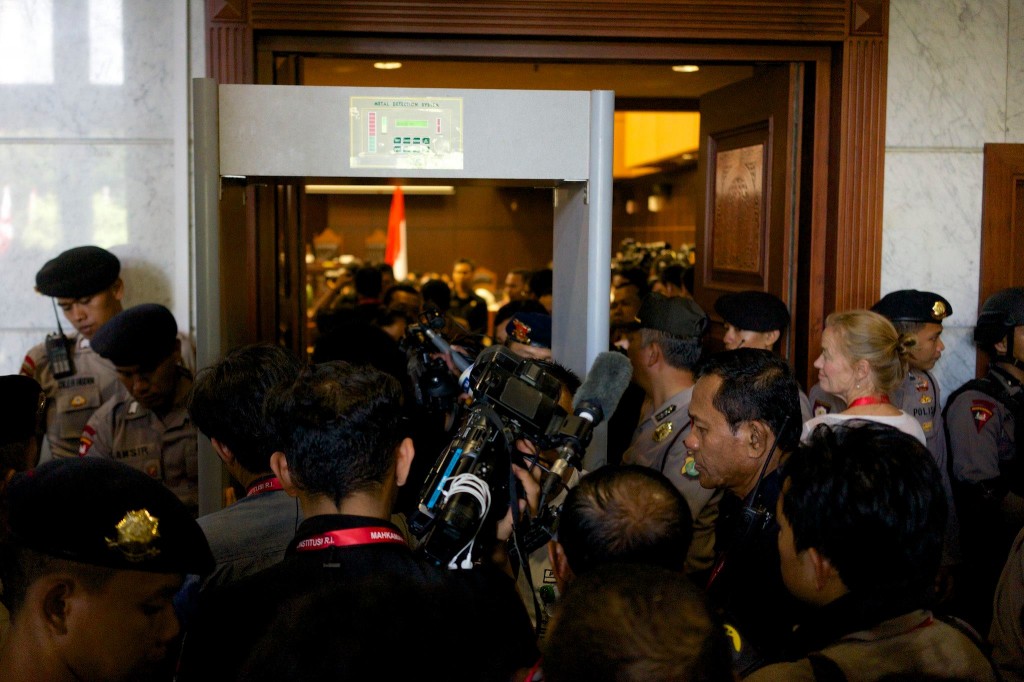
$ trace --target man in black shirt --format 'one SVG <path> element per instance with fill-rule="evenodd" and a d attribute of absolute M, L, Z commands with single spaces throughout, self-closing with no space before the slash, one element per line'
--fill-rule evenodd
<path fill-rule="evenodd" d="M 405 483 L 415 451 L 403 427 L 400 387 L 395 379 L 371 368 L 336 362 L 315 365 L 302 372 L 294 383 L 279 388 L 267 398 L 266 409 L 278 450 L 271 457 L 271 466 L 285 491 L 298 498 L 304 518 L 281 563 L 211 593 L 202 600 L 196 625 L 187 633 L 180 680 L 232 679 L 277 615 L 286 612 L 314 590 L 375 576 L 422 588 L 451 590 L 453 608 L 465 608 L 466 646 L 480 652 L 488 667 L 474 670 L 475 679 L 506 679 L 515 669 L 528 666 L 535 660 L 536 646 L 526 612 L 509 577 L 486 566 L 451 574 L 414 556 L 401 530 L 389 521 L 398 488 Z M 387 677 L 388 661 L 378 661 L 377 676 Z M 395 652 L 400 655 L 402 633 L 395 632 Z"/>
<path fill-rule="evenodd" d="M 486 333 L 488 324 L 488 310 L 486 301 L 473 291 L 472 283 L 476 267 L 472 260 L 462 258 L 456 261 L 453 268 L 451 306 L 448 311 L 450 315 L 464 321 L 468 330 L 473 333 Z"/>
<path fill-rule="evenodd" d="M 698 365 L 689 412 L 693 424 L 684 444 L 693 454 L 700 485 L 707 488 L 725 488 L 716 529 L 715 561 L 707 583 L 707 594 L 743 638 L 743 655 L 736 665 L 741 675 L 763 662 L 776 659 L 786 647 L 788 636 L 803 608 L 787 591 L 781 576 L 777 540 L 779 529 L 774 512 L 782 481 L 778 466 L 783 454 L 792 451 L 798 443 L 801 423 L 797 384 L 786 361 L 764 349 L 742 348 L 712 355 Z"/>

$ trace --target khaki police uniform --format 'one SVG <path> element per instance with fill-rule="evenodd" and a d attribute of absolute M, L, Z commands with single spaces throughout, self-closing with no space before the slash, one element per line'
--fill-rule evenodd
<path fill-rule="evenodd" d="M 100 406 L 119 392 L 121 386 L 113 364 L 92 350 L 88 339 L 76 335 L 71 338 L 68 349 L 76 374 L 59 380 L 54 378 L 44 344 L 39 344 L 30 349 L 24 359 L 20 373 L 33 378 L 40 384 L 47 398 L 46 415 L 46 437 L 50 453 L 55 457 L 73 457 L 78 455 L 81 434 L 89 419 Z"/>
<path fill-rule="evenodd" d="M 997 678 L 991 664 L 975 642 L 959 629 L 936 618 L 929 611 L 918 610 L 881 622 L 870 628 L 846 634 L 814 654 L 827 660 L 827 671 L 839 668 L 826 679 L 845 679 L 852 682 L 877 680 L 911 673 L 934 679 L 958 679 L 996 682 Z M 764 667 L 744 679 L 754 682 L 770 682 L 778 680 L 813 682 L 826 677 L 817 675 L 810 659 L 806 658 L 792 663 L 781 663 Z"/>
<path fill-rule="evenodd" d="M 172 408 L 163 418 L 139 404 L 127 391 L 123 391 L 100 407 L 89 420 L 81 435 L 80 456 L 103 457 L 125 463 L 161 481 L 187 506 L 195 513 L 198 505 L 197 431 L 190 418 L 186 406 L 187 395 L 192 382 L 191 374 L 182 368 L 179 372 L 178 383 Z"/>
<path fill-rule="evenodd" d="M 700 487 L 693 457 L 688 455 L 684 440 L 689 435 L 691 424 L 688 409 L 693 390 L 692 386 L 676 394 L 641 421 L 636 430 L 631 444 L 623 456 L 623 464 L 635 464 L 659 471 L 665 475 L 687 500 L 694 521 L 693 538 L 686 561 L 686 572 L 691 573 L 710 569 L 714 560 L 715 522 L 718 516 L 718 507 L 722 491 Z"/>
<path fill-rule="evenodd" d="M 917 420 L 921 426 L 926 438 L 926 445 L 939 469 L 947 502 L 947 521 L 943 551 L 943 565 L 951 565 L 959 562 L 961 557 L 959 542 L 959 523 L 953 498 L 947 462 L 945 430 L 943 426 L 939 385 L 929 371 L 918 369 L 910 369 L 901 385 L 889 393 L 890 403 Z"/>

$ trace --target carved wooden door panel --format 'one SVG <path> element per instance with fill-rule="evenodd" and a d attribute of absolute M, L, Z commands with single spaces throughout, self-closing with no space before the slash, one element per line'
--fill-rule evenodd
<path fill-rule="evenodd" d="M 801 135 L 801 83 L 805 69 L 800 63 L 762 68 L 754 77 L 701 96 L 701 132 L 698 168 L 704 195 L 698 199 L 696 299 L 712 318 L 711 349 L 720 349 L 724 329 L 722 320 L 713 310 L 714 301 L 723 293 L 746 290 L 770 291 L 788 304 L 795 324 L 801 324 L 800 310 L 795 310 L 797 265 L 796 238 L 799 221 L 799 176 Z M 782 354 L 793 358 L 793 330 L 782 338 Z"/>
<path fill-rule="evenodd" d="M 982 223 L 978 310 L 991 294 L 1009 287 L 1024 286 L 1024 144 L 985 144 L 984 152 Z M 978 377 L 985 373 L 987 366 L 987 355 L 978 351 Z"/>

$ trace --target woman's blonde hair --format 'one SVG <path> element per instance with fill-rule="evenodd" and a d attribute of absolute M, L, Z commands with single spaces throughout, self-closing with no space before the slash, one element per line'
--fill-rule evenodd
<path fill-rule="evenodd" d="M 851 310 L 829 314 L 826 320 L 826 327 L 835 330 L 840 350 L 853 364 L 863 359 L 867 361 L 876 388 L 887 395 L 903 381 L 908 370 L 909 348 L 914 345 L 915 339 L 912 335 L 899 333 L 888 319 L 877 313 L 867 310 Z"/>

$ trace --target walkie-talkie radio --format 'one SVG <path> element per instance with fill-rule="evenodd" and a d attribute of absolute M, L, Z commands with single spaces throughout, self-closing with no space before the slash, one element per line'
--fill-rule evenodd
<path fill-rule="evenodd" d="M 45 349 L 54 379 L 61 379 L 73 375 L 75 372 L 72 359 L 68 347 L 69 341 L 64 334 L 60 323 L 55 300 L 54 309 L 58 332 L 47 335 L 45 339 Z"/>

